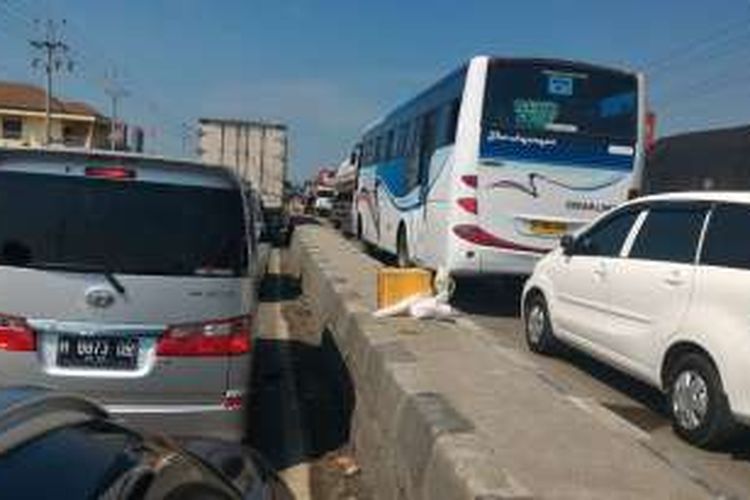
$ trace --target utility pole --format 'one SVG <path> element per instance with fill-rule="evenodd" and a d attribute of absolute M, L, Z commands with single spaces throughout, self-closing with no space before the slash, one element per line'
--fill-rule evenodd
<path fill-rule="evenodd" d="M 181 122 L 180 127 L 180 131 L 182 146 L 182 151 L 183 157 L 191 157 L 193 153 L 191 152 L 192 146 L 191 142 L 192 136 L 192 129 L 191 125 L 187 122 Z"/>
<path fill-rule="evenodd" d="M 47 19 L 45 25 L 44 33 L 42 38 L 29 41 L 32 47 L 40 52 L 40 56 L 33 58 L 32 65 L 34 68 L 42 66 L 46 76 L 45 121 L 45 145 L 51 144 L 51 108 L 52 94 L 53 74 L 64 70 L 73 71 L 73 62 L 68 55 L 69 50 L 69 46 L 63 41 L 58 24 L 52 19 Z M 59 24 L 63 27 L 67 22 L 63 19 Z M 36 24 L 40 23 L 37 19 Z"/>
<path fill-rule="evenodd" d="M 113 68 L 107 77 L 104 91 L 109 97 L 111 101 L 110 135 L 110 146 L 111 150 L 115 150 L 117 145 L 117 131 L 118 109 L 118 104 L 119 100 L 130 95 L 129 91 L 124 88 L 117 80 L 117 68 Z"/>

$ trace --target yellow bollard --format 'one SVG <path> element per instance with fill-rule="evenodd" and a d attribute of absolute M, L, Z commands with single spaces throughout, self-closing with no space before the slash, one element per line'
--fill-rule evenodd
<path fill-rule="evenodd" d="M 378 270 L 377 289 L 377 295 L 378 309 L 388 307 L 414 295 L 420 295 L 429 296 L 433 295 L 432 280 L 432 272 L 421 268 L 399 268 L 385 267 Z"/>

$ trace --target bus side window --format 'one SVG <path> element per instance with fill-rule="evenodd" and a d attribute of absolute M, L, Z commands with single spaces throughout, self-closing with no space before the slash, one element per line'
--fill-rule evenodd
<path fill-rule="evenodd" d="M 387 162 L 391 160 L 395 157 L 394 150 L 394 130 L 392 129 L 388 131 L 386 141 L 384 158 Z"/>
<path fill-rule="evenodd" d="M 458 122 L 461 103 L 461 99 L 456 97 L 450 104 L 450 108 L 448 122 L 448 126 L 446 130 L 446 144 L 451 144 L 455 143 Z"/>
<path fill-rule="evenodd" d="M 382 151 L 382 136 L 378 136 L 375 141 L 374 155 L 374 163 L 379 163 L 381 162 L 383 158 Z"/>
<path fill-rule="evenodd" d="M 407 156 L 407 145 L 408 141 L 409 127 L 408 123 L 404 123 L 399 126 L 398 140 L 397 151 L 396 153 L 397 157 L 402 159 Z"/>
<path fill-rule="evenodd" d="M 432 156 L 436 148 L 436 131 L 437 111 L 433 110 L 424 115 L 421 124 L 419 147 L 418 184 L 425 186 L 428 181 L 430 164 Z"/>
<path fill-rule="evenodd" d="M 422 116 L 411 122 L 409 129 L 408 140 L 406 147 L 406 155 L 407 159 L 406 170 L 406 186 L 409 191 L 418 185 L 419 179 L 419 143 L 422 120 Z"/>

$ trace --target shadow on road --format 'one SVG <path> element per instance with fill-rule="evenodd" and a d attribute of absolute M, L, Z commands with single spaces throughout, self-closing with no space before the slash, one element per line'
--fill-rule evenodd
<path fill-rule="evenodd" d="M 259 339 L 255 345 L 255 360 L 252 386 L 254 391 L 250 404 L 248 438 L 249 444 L 260 451 L 276 468 L 281 469 L 317 458 L 346 444 L 349 438 L 351 416 L 354 406 L 354 391 L 345 366 L 329 334 L 324 334 L 320 346 L 294 340 Z M 285 389 L 283 372 L 288 359 L 292 363 L 296 395 Z M 302 424 L 300 429 L 290 428 L 298 423 Z M 295 418 L 289 418 L 289 412 L 296 413 Z"/>
<path fill-rule="evenodd" d="M 258 297 L 260 301 L 266 303 L 291 301 L 298 298 L 301 294 L 301 289 L 299 280 L 288 275 L 284 274 L 270 274 L 266 275 L 260 288 Z"/>
<path fill-rule="evenodd" d="M 260 300 L 265 303 L 280 303 L 289 331 L 288 339 L 260 338 L 255 341 L 247 433 L 249 444 L 260 451 L 278 470 L 318 458 L 348 444 L 351 418 L 354 407 L 354 389 L 346 366 L 329 331 L 320 332 L 317 322 L 302 298 L 299 280 L 287 274 L 267 274 L 261 289 Z"/>
<path fill-rule="evenodd" d="M 467 314 L 497 317 L 520 317 L 520 299 L 523 288 L 524 279 L 516 277 L 482 277 L 480 278 L 460 278 L 456 280 L 456 288 L 452 300 L 452 305 Z"/>

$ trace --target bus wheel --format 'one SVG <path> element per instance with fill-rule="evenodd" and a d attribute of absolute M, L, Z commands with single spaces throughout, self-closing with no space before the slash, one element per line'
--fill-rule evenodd
<path fill-rule="evenodd" d="M 409 253 L 407 237 L 405 227 L 402 223 L 398 229 L 397 238 L 397 266 L 400 268 L 405 268 L 410 266 L 411 264 Z"/>
<path fill-rule="evenodd" d="M 357 218 L 356 233 L 356 238 L 361 241 L 363 237 L 362 217 L 358 214 Z"/>

